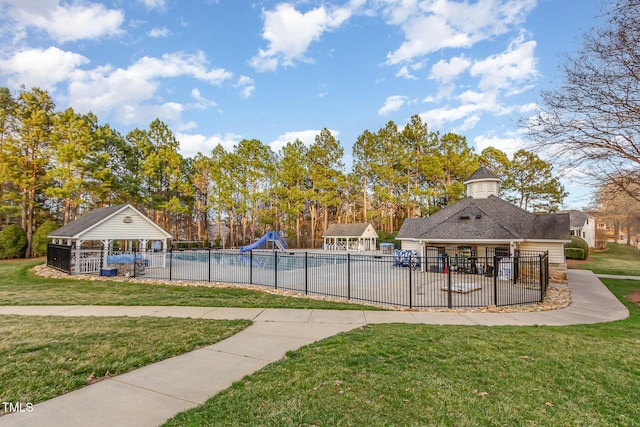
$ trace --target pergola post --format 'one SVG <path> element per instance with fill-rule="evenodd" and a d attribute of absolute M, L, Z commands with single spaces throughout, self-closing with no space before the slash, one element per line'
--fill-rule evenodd
<path fill-rule="evenodd" d="M 74 274 L 79 274 L 80 272 L 80 249 L 83 241 L 81 240 L 76 240 L 75 243 L 75 257 Z"/>

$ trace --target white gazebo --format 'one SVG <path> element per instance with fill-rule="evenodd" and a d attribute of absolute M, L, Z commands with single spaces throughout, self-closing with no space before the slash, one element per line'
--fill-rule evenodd
<path fill-rule="evenodd" d="M 357 223 L 355 224 L 333 224 L 324 232 L 323 237 L 324 241 L 323 248 L 327 250 L 367 251 L 376 249 L 378 234 L 370 223 Z"/>
<path fill-rule="evenodd" d="M 71 269 L 73 274 L 90 273 L 97 273 L 102 269 L 106 269 L 110 259 L 114 261 L 114 256 L 127 253 L 131 254 L 133 249 L 133 242 L 137 242 L 135 252 L 143 258 L 147 267 L 165 267 L 168 241 L 172 236 L 131 205 L 123 204 L 93 210 L 62 227 L 51 232 L 48 236 L 54 244 L 70 246 L 72 253 Z M 117 241 L 125 241 L 125 246 L 115 253 L 113 244 Z M 94 246 L 98 241 L 102 246 L 98 249 Z"/>

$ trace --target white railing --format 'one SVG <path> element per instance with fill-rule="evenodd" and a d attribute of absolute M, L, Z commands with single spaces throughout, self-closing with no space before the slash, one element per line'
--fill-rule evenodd
<path fill-rule="evenodd" d="M 147 268 L 162 268 L 166 267 L 167 251 L 154 252 L 149 250 L 143 253 L 138 251 L 136 254 L 142 256 L 144 259 L 146 269 Z M 110 255 L 132 254 L 134 252 L 128 251 L 113 251 Z M 139 259 L 138 255 L 135 257 Z"/>
<path fill-rule="evenodd" d="M 146 268 L 162 268 L 166 267 L 166 251 L 162 251 L 160 252 L 145 252 L 143 255 L 145 259 L 145 264 Z"/>
<path fill-rule="evenodd" d="M 101 267 L 101 257 L 95 257 L 93 258 L 80 258 L 79 263 L 79 271 L 81 274 L 90 273 L 96 273 L 100 271 Z"/>
<path fill-rule="evenodd" d="M 102 253 L 98 250 L 84 249 L 79 251 L 79 258 L 77 257 L 78 253 L 74 250 L 72 250 L 72 271 L 78 274 L 84 274 L 99 273 L 102 267 Z M 139 254 L 144 257 L 144 263 L 146 268 L 165 268 L 167 264 L 167 251 L 157 252 L 149 252 L 151 251 Z M 117 255 L 131 253 L 124 251 L 114 251 L 109 255 Z"/>
<path fill-rule="evenodd" d="M 79 252 L 79 258 L 77 258 L 77 252 L 74 250 L 72 250 L 72 263 L 74 264 L 72 267 L 72 271 L 76 271 L 81 274 L 98 273 L 101 268 L 101 255 L 100 251 L 89 249 L 81 249 Z"/>

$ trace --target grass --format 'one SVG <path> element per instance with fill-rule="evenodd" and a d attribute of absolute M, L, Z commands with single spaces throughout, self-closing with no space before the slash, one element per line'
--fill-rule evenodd
<path fill-rule="evenodd" d="M 232 307 L 251 308 L 346 309 L 379 310 L 379 308 L 370 306 L 303 298 L 287 297 L 258 291 L 236 288 L 213 288 L 201 286 L 183 286 L 150 284 L 126 282 L 78 280 L 74 278 L 64 279 L 46 279 L 38 277 L 28 270 L 36 265 L 42 264 L 42 260 L 27 260 L 23 261 L 0 261 L 0 305 L 134 305 Z"/>
<path fill-rule="evenodd" d="M 21 316 L 0 316 L 0 361 L 0 401 L 5 402 L 37 403 L 68 392 L 104 378 L 116 375 L 223 340 L 248 326 L 250 321 L 220 321 L 185 319 L 151 318 L 77 318 Z"/>
<path fill-rule="evenodd" d="M 318 342 L 287 354 L 285 358 L 243 379 L 197 408 L 179 414 L 167 422 L 168 426 L 239 425 L 414 425 L 523 426 L 546 425 L 560 426 L 593 425 L 631 426 L 640 425 L 640 315 L 640 308 L 625 298 L 640 287 L 640 281 L 607 279 L 603 281 L 630 310 L 630 317 L 619 322 L 563 327 L 480 327 L 413 325 L 382 325 L 368 326 Z M 620 257 L 613 261 L 605 259 L 619 253 L 614 249 L 590 266 L 596 271 L 621 264 Z M 635 259 L 630 255 L 623 274 L 632 274 Z M 0 294 L 16 291 L 20 279 L 7 289 L 0 285 Z M 26 282 L 37 280 L 18 268 L 27 277 Z M 46 374 L 41 374 L 33 381 L 42 381 Z M 84 355 L 91 350 L 81 350 L 75 355 Z M 110 300 L 123 297 L 117 294 L 109 296 Z"/>
<path fill-rule="evenodd" d="M 640 276 L 640 252 L 628 246 L 609 243 L 607 251 L 591 252 L 587 261 L 569 261 L 570 268 L 587 269 L 602 274 L 625 275 Z"/>
<path fill-rule="evenodd" d="M 605 278 L 604 283 L 629 308 L 630 317 L 622 321 L 598 324 L 563 327 L 480 327 L 413 325 L 396 324 L 368 326 L 318 342 L 287 354 L 286 358 L 246 377 L 197 408 L 179 414 L 167 422 L 165 426 L 244 425 L 315 426 L 344 425 L 365 426 L 376 425 L 537 426 L 638 426 L 640 421 L 640 308 L 626 297 L 640 288 L 640 281 Z M 591 266 L 596 272 L 622 271 L 626 275 L 638 270 L 637 258 L 623 248 L 614 248 L 611 252 L 596 255 Z"/>

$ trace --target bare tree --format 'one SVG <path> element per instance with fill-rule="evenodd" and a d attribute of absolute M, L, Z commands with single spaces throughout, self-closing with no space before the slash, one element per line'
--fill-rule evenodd
<path fill-rule="evenodd" d="M 632 239 L 640 230 L 640 201 L 630 196 L 629 193 L 636 193 L 640 192 L 640 185 L 637 182 L 625 183 L 624 187 L 629 190 L 626 192 L 617 191 L 619 183 L 608 183 L 601 186 L 597 191 L 595 200 L 597 209 L 599 213 L 599 220 L 603 222 L 613 229 L 614 242 L 619 242 L 620 236 L 624 235 L 626 245 L 632 245 Z"/>
<path fill-rule="evenodd" d="M 608 8 L 602 15 L 604 25 L 584 35 L 583 47 L 575 56 L 568 59 L 563 66 L 564 82 L 557 90 L 541 92 L 544 105 L 541 113 L 529 121 L 528 128 L 539 149 L 551 152 L 564 166 L 577 167 L 587 174 L 593 184 L 610 183 L 640 201 L 638 186 L 629 186 L 628 183 L 640 182 L 640 0 L 611 0 Z"/>

